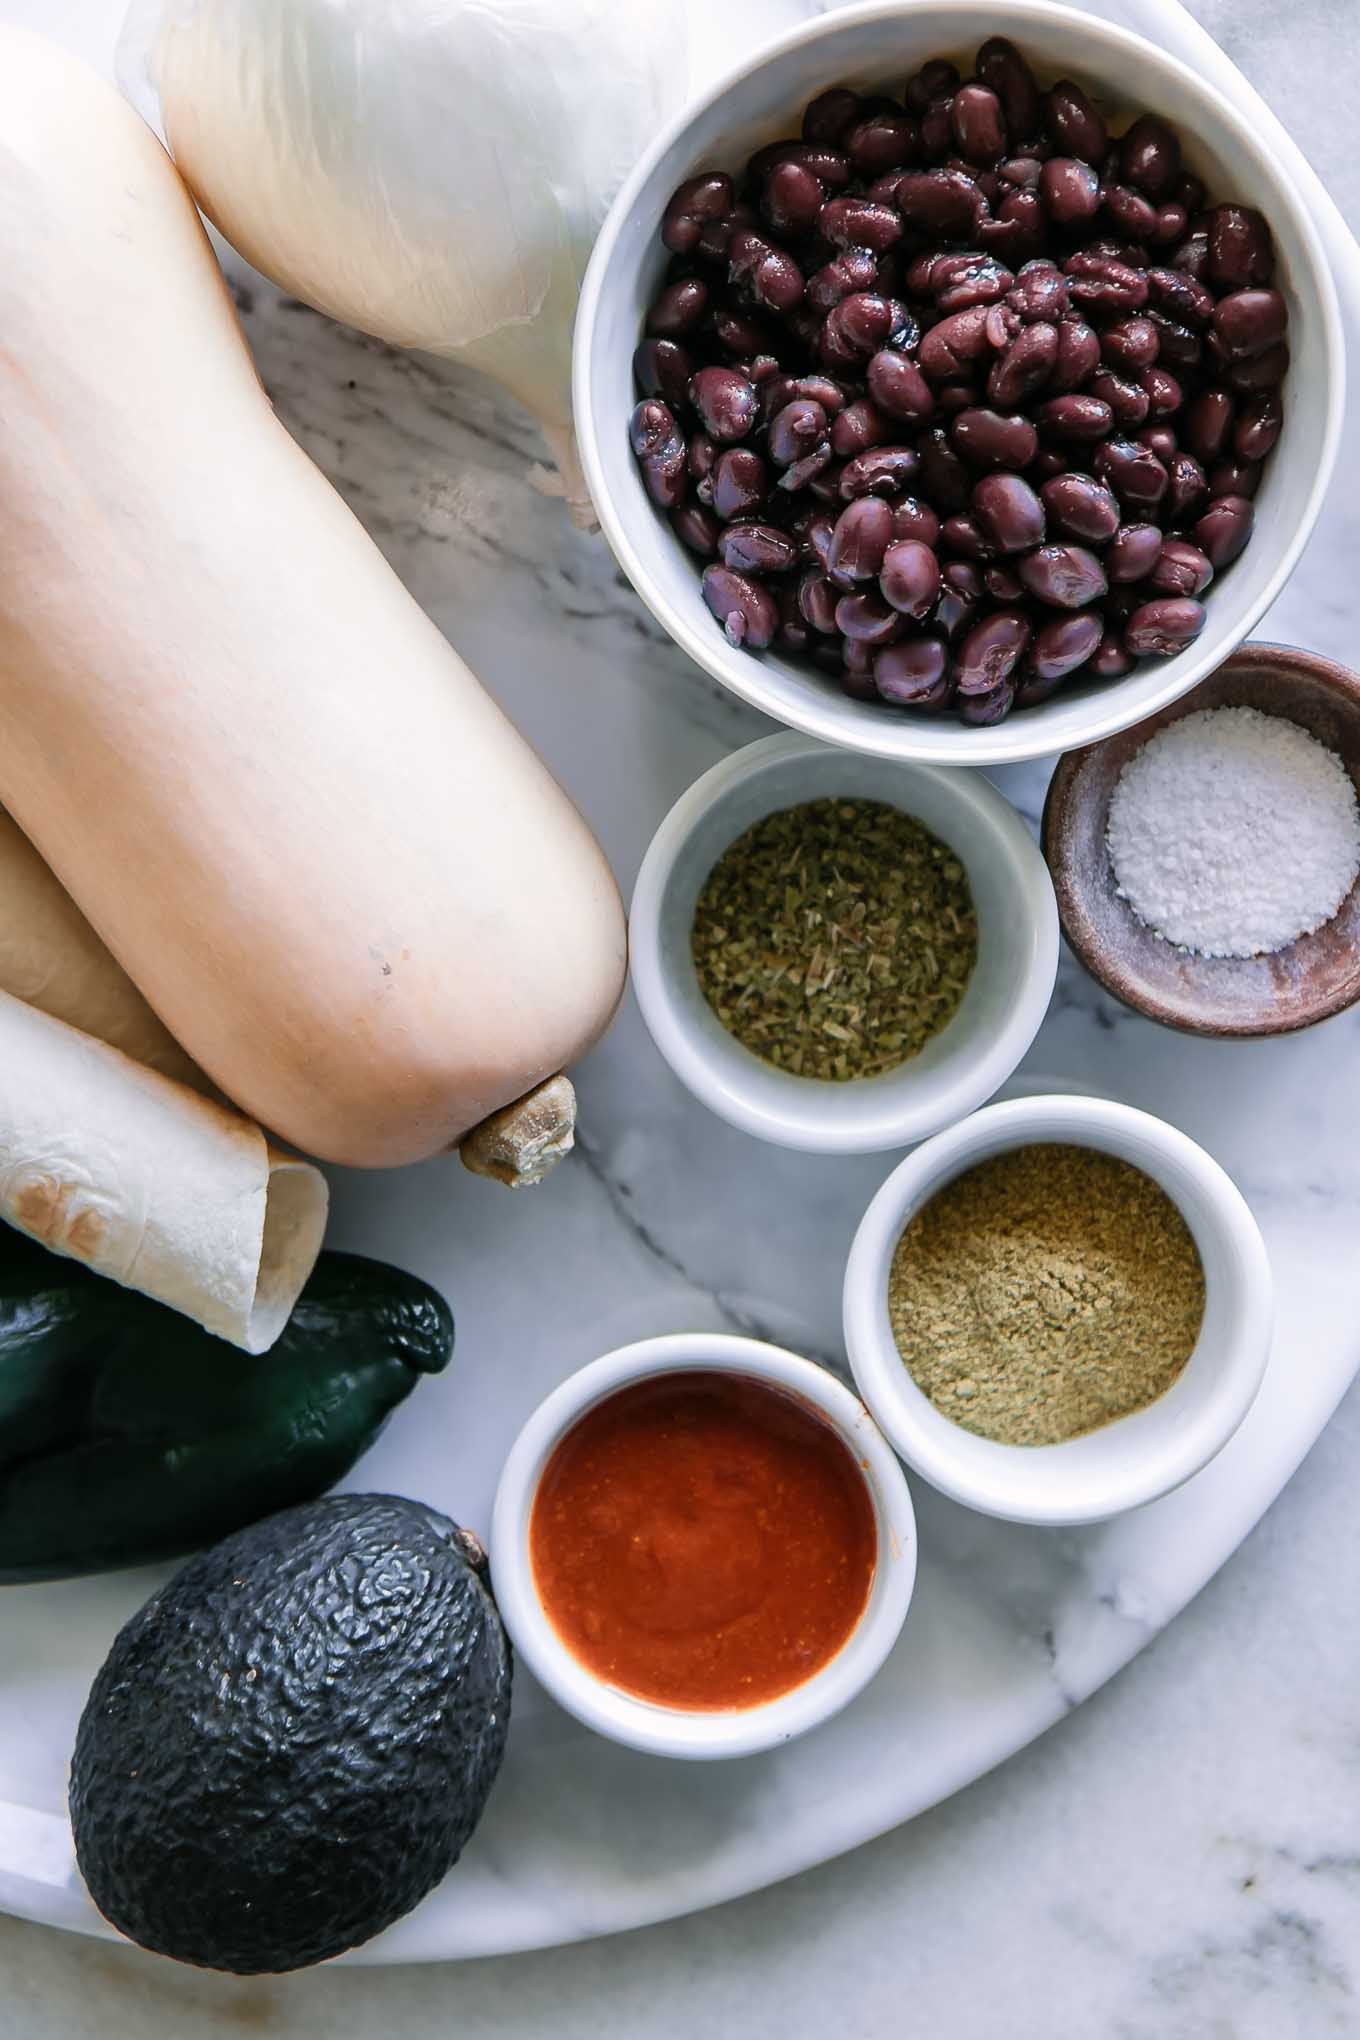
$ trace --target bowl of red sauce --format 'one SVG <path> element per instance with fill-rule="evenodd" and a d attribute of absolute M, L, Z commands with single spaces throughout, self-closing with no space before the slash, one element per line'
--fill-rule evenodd
<path fill-rule="evenodd" d="M 642 1341 L 610 1353 L 571 1376 L 533 1413 L 508 1455 L 492 1513 L 492 1564 L 500 1610 L 522 1662 L 569 1712 L 603 1735 L 648 1752 L 692 1760 L 748 1755 L 784 1743 L 835 1714 L 867 1684 L 894 1646 L 909 1607 L 917 1568 L 914 1512 L 901 1466 L 857 1397 L 825 1369 L 780 1348 L 734 1336 L 695 1333 Z"/>

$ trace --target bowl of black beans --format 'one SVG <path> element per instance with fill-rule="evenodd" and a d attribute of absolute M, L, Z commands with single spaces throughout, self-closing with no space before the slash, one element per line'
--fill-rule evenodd
<path fill-rule="evenodd" d="M 1306 543 L 1336 459 L 1345 365 L 1336 292 L 1316 231 L 1282 167 L 1240 114 L 1194 74 L 1136 35 L 1043 0 L 907 0 L 819 18 L 786 37 L 662 133 L 615 202 L 590 261 L 576 326 L 575 421 L 588 481 L 604 531 L 639 594 L 686 653 L 740 696 L 793 728 L 877 754 L 986 765 L 1090 743 L 1165 707 L 1233 651 L 1275 597 Z"/>

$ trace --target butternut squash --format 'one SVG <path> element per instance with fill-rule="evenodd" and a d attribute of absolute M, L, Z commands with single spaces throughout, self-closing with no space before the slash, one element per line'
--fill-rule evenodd
<path fill-rule="evenodd" d="M 0 797 L 173 1035 L 234 1103 L 305 1151 L 342 1164 L 384 1166 L 426 1157 L 578 1055 L 604 1029 L 621 989 L 625 942 L 619 897 L 598 846 L 560 788 L 400 583 L 353 516 L 277 419 L 258 380 L 196 209 L 156 137 L 93 72 L 36 36 L 0 32 Z"/>

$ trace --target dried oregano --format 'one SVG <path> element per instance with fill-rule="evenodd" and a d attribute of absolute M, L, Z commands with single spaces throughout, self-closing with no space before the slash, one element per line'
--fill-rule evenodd
<path fill-rule="evenodd" d="M 714 867 L 699 896 L 690 941 L 700 986 L 719 1020 L 747 1049 L 781 1069 L 806 1077 L 839 1081 L 880 1075 L 919 1053 L 953 1016 L 964 994 L 977 954 L 976 914 L 966 874 L 956 853 L 909 816 L 885 802 L 825 798 L 769 814 L 732 843 Z"/>

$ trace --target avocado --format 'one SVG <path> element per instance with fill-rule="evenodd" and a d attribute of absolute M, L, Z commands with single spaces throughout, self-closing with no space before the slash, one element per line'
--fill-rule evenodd
<path fill-rule="evenodd" d="M 80 1723 L 71 1770 L 70 1806 L 78 1864 L 95 1905 L 118 1930 L 145 1947 L 185 1962 L 242 1974 L 294 1971 L 368 1940 L 414 1907 L 454 1864 L 479 1820 L 503 1757 L 511 1699 L 511 1658 L 476 1541 L 439 1512 L 395 1496 L 343 1494 L 290 1508 L 230 1537 L 186 1564 L 121 1630 L 95 1680 Z"/>

